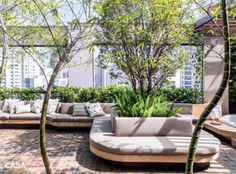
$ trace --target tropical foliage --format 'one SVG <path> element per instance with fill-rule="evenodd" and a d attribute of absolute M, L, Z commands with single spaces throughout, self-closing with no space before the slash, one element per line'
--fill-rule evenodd
<path fill-rule="evenodd" d="M 116 102 L 117 104 L 116 108 L 119 115 L 127 117 L 167 117 L 176 116 L 176 113 L 180 112 L 184 108 L 179 108 L 175 109 L 171 108 L 167 101 L 162 97 L 160 96 L 154 96 L 150 97 L 150 96 L 144 98 L 142 95 L 136 95 L 138 94 L 134 95 L 128 95 L 116 96 Z"/>

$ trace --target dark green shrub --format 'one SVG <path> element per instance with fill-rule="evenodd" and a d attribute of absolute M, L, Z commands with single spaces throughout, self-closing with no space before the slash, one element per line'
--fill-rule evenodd
<path fill-rule="evenodd" d="M 42 88 L 25 88 L 21 89 L 17 88 L 12 89 L 14 90 L 15 97 L 20 99 L 23 100 L 33 100 L 40 99 L 41 97 L 42 92 L 43 92 Z"/>
<path fill-rule="evenodd" d="M 60 100 L 61 102 L 70 103 L 71 103 L 77 100 L 79 92 L 80 92 L 81 88 L 77 87 L 54 87 L 52 91 L 52 93 L 51 98 L 56 99 L 56 98 Z"/>
<path fill-rule="evenodd" d="M 7 98 L 14 98 L 14 93 L 13 89 L 9 88 L 6 88 L 0 87 L 0 100 L 3 100 Z"/>
<path fill-rule="evenodd" d="M 52 94 L 51 98 L 58 98 L 62 102 L 99 102 L 103 103 L 108 102 L 115 102 L 115 96 L 130 95 L 134 95 L 134 94 L 131 88 L 126 86 L 111 86 L 107 87 L 97 87 L 95 88 L 91 87 L 87 88 L 73 87 L 53 87 Z M 196 89 L 176 88 L 163 88 L 156 92 L 156 96 L 161 96 L 165 98 L 168 102 L 185 103 L 191 103 L 195 104 L 197 103 L 201 103 L 202 99 L 202 92 Z M 41 98 L 41 93 L 44 91 L 40 88 L 27 88 L 23 89 L 13 88 L 6 88 L 0 87 L 0 100 L 3 100 L 7 98 L 18 98 L 22 100 L 33 100 Z"/>
<path fill-rule="evenodd" d="M 202 98 L 203 96 L 201 91 L 197 89 L 185 88 L 162 88 L 161 90 L 156 93 L 156 95 L 165 97 L 167 101 L 169 101 L 177 103 L 188 103 L 197 104 L 202 102 Z"/>

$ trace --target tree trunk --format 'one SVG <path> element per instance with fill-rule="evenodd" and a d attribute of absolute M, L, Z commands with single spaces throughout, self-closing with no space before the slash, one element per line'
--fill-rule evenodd
<path fill-rule="evenodd" d="M 49 82 L 46 93 L 44 99 L 42 111 L 41 115 L 40 126 L 40 145 L 41 153 L 43 160 L 46 171 L 47 174 L 52 174 L 52 171 L 50 167 L 50 163 L 48 157 L 46 149 L 46 118 L 48 107 L 49 100 L 51 95 L 51 93 L 55 79 L 62 66 L 64 61 L 60 59 L 55 67 Z"/>
<path fill-rule="evenodd" d="M 1 22 L 1 24 L 3 31 L 3 42 L 2 53 L 2 57 L 0 69 L 0 86 L 1 86 L 4 75 L 5 75 L 7 63 L 7 58 L 8 42 L 8 36 L 4 31 L 8 30 L 6 29 L 7 21 L 7 12 L 4 12 L 3 15 Z M 6 5 L 7 3 L 7 1 L 3 0 L 3 4 Z"/>
<path fill-rule="evenodd" d="M 47 148 L 46 141 L 46 118 L 48 107 L 49 100 L 51 95 L 51 93 L 55 79 L 58 73 L 61 69 L 63 67 L 64 63 L 68 63 L 70 59 L 69 57 L 70 53 L 73 48 L 81 38 L 82 33 L 78 33 L 74 39 L 71 42 L 65 49 L 63 54 L 59 58 L 59 60 L 54 69 L 50 79 L 44 99 L 42 111 L 41 115 L 40 126 L 40 144 L 41 154 L 47 174 L 52 174 L 52 170 L 51 169 L 50 164 L 47 153 L 46 146 Z"/>
<path fill-rule="evenodd" d="M 223 27 L 224 47 L 224 70 L 222 80 L 220 86 L 215 95 L 208 106 L 205 109 L 201 115 L 194 130 L 190 144 L 187 158 L 186 167 L 186 171 L 185 169 L 186 174 L 192 174 L 193 172 L 193 168 L 197 146 L 201 131 L 203 127 L 205 120 L 212 110 L 217 104 L 223 95 L 224 91 L 227 86 L 230 73 L 229 71 L 230 69 L 230 48 L 229 29 L 227 6 L 226 0 L 221 0 L 222 11 L 223 21 Z"/>

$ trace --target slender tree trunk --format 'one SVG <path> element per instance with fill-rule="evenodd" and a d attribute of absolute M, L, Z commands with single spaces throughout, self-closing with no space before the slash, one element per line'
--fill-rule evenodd
<path fill-rule="evenodd" d="M 50 163 L 48 157 L 46 147 L 46 118 L 48 107 L 49 100 L 51 95 L 51 93 L 55 79 L 58 73 L 63 65 L 64 60 L 59 60 L 59 61 L 54 69 L 54 70 L 50 79 L 47 89 L 44 99 L 42 111 L 41 115 L 40 128 L 40 145 L 41 153 L 45 167 L 46 171 L 47 174 L 52 174 L 52 171 L 50 167 Z"/>
<path fill-rule="evenodd" d="M 230 73 L 229 71 L 230 69 L 230 48 L 229 29 L 228 16 L 226 0 L 221 0 L 222 11 L 223 21 L 223 27 L 224 47 L 224 71 L 222 79 L 220 86 L 215 95 L 208 106 L 205 109 L 201 115 L 194 130 L 190 144 L 187 158 L 186 169 L 186 174 L 192 174 L 193 172 L 193 168 L 195 157 L 198 142 L 200 135 L 202 129 L 207 116 L 209 115 L 212 110 L 217 104 L 223 95 L 224 91 L 227 86 Z"/>
<path fill-rule="evenodd" d="M 2 17 L 0 18 L 2 18 L 1 23 L 2 29 L 4 30 L 3 33 L 3 40 L 2 55 L 1 63 L 0 68 L 0 87 L 2 82 L 2 81 L 6 71 L 7 62 L 7 58 L 8 42 L 8 36 L 4 31 L 8 30 L 6 29 L 7 21 L 7 12 L 4 12 Z M 7 3 L 7 1 L 5 0 L 3 0 L 3 4 L 6 5 Z"/>
<path fill-rule="evenodd" d="M 41 155 L 44 163 L 45 169 L 47 174 L 52 174 L 52 171 L 50 165 L 49 159 L 47 153 L 46 146 L 47 148 L 46 141 L 46 118 L 48 107 L 49 100 L 51 95 L 51 93 L 55 79 L 59 71 L 60 71 L 64 64 L 69 62 L 70 58 L 69 58 L 71 51 L 73 48 L 81 38 L 82 33 L 78 33 L 74 39 L 71 42 L 65 49 L 63 54 L 59 58 L 59 60 L 54 69 L 50 79 L 44 99 L 42 111 L 41 115 L 40 126 L 40 143 Z"/>

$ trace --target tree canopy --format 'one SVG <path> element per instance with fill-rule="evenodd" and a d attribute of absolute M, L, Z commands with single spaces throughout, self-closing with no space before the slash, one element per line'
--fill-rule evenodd
<path fill-rule="evenodd" d="M 189 58 L 183 48 L 181 48 L 181 44 L 188 43 L 188 36 L 193 34 L 193 29 L 192 14 L 190 10 L 190 3 L 186 0 L 125 0 L 104 0 L 95 4 L 94 8 L 97 15 L 97 20 L 96 44 L 99 45 L 100 49 L 99 63 L 104 67 L 109 68 L 111 73 L 116 77 L 120 76 L 117 72 L 121 71 L 125 74 L 124 77 L 127 78 L 134 90 L 140 89 L 143 96 L 152 94 L 154 90 L 160 89 L 164 84 L 168 83 L 170 77 L 175 75 L 176 71 L 182 67 L 184 62 Z"/>

